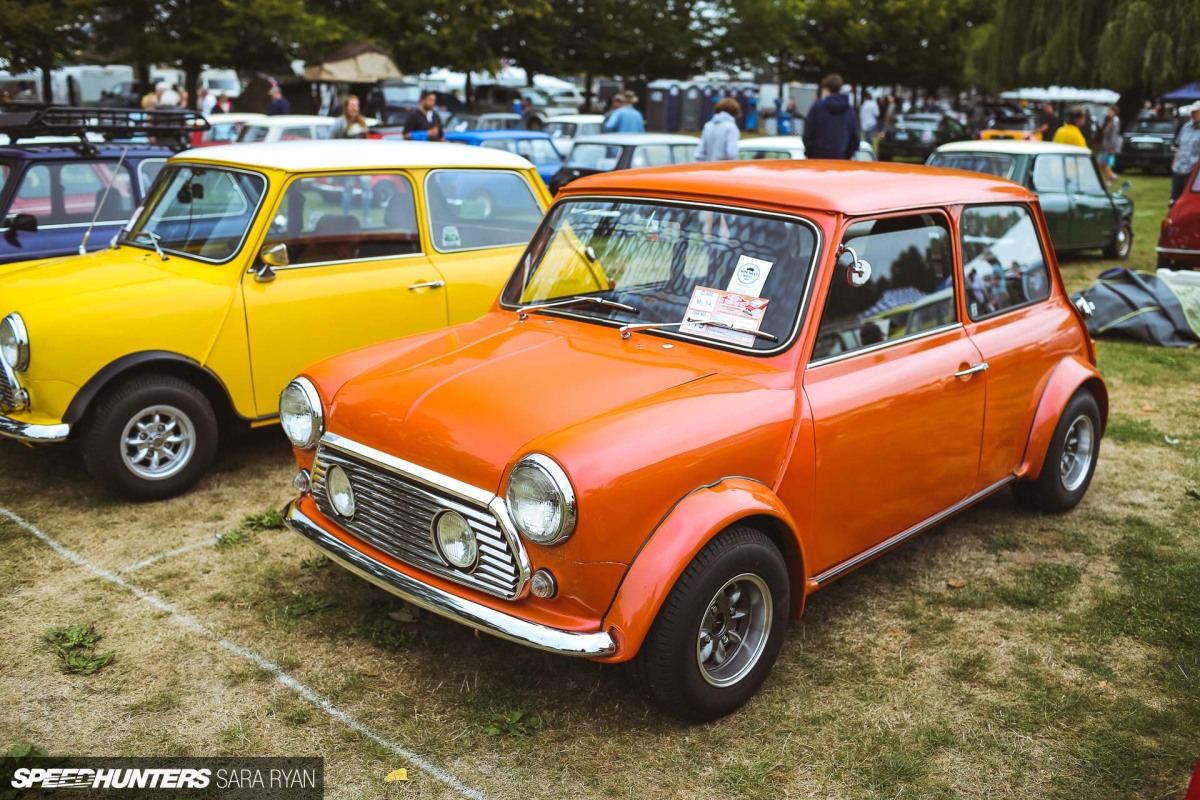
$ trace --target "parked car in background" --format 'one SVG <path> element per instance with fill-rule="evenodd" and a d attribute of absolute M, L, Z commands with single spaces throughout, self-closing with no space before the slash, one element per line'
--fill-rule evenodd
<path fill-rule="evenodd" d="M 1096 466 L 1109 402 L 1085 320 L 1064 289 L 1035 195 L 1010 181 L 922 166 L 777 160 L 692 165 L 594 175 L 563 190 L 490 312 L 473 322 L 348 353 L 305 369 L 284 391 L 281 422 L 296 452 L 298 497 L 284 510 L 285 524 L 336 563 L 418 607 L 517 643 L 559 654 L 627 664 L 635 685 L 666 713 L 704 722 L 733 712 L 754 695 L 777 660 L 789 625 L 816 591 L 983 499 L 1011 486 L 1022 503 L 1045 512 L 1066 512 L 1084 499 Z M 914 296 L 903 333 L 889 338 L 864 314 L 901 286 Z"/>
<path fill-rule="evenodd" d="M 562 167 L 563 159 L 555 147 L 550 135 L 543 131 L 506 131 L 482 131 L 450 132 L 446 134 L 446 141 L 507 151 L 522 157 L 533 163 L 544 183 L 548 186 L 550 178 Z"/>
<path fill-rule="evenodd" d="M 570 150 L 576 137 L 595 135 L 603 133 L 603 127 L 604 116 L 599 114 L 570 114 L 548 118 L 543 130 L 552 136 L 556 148 L 565 156 Z"/>
<path fill-rule="evenodd" d="M 552 177 L 549 185 L 552 193 L 556 193 L 569 183 L 587 175 L 636 168 L 694 162 L 699 140 L 693 136 L 660 133 L 620 134 L 613 133 L 582 137 L 576 139 L 560 170 Z"/>
<path fill-rule="evenodd" d="M 889 161 L 898 157 L 926 159 L 936 148 L 943 144 L 972 138 L 970 130 L 955 118 L 940 114 L 908 113 L 898 116 L 878 142 L 878 152 L 880 160 Z"/>
<path fill-rule="evenodd" d="M 345 350 L 473 319 L 490 307 L 544 212 L 550 197 L 527 160 L 491 149 L 442 144 L 353 140 L 229 146 L 186 151 L 170 160 L 135 216 L 109 249 L 83 256 L 33 264 L 0 278 L 0 435 L 31 442 L 74 441 L 94 478 L 122 496 L 143 500 L 167 497 L 189 489 L 206 471 L 222 434 L 278 421 L 279 393 L 303 366 Z M 321 336 L 301 335 L 296 327 L 300 320 L 321 321 Z M 332 182 L 340 191 L 332 197 L 325 191 Z"/>
<path fill-rule="evenodd" d="M 928 165 L 980 172 L 1013 180 L 1031 189 L 1038 195 L 1054 247 L 1059 253 L 1100 248 L 1108 258 L 1127 259 L 1131 251 L 1133 238 L 1132 218 L 1134 207 L 1132 199 L 1123 193 L 1130 187 L 1126 183 L 1120 192 L 1112 193 L 1106 190 L 1090 150 L 1075 146 L 1036 141 L 993 141 L 956 142 L 940 147 L 928 160 Z"/>
<path fill-rule="evenodd" d="M 1041 140 L 1042 136 L 1038 129 L 1038 118 L 1036 114 L 1021 107 L 1004 105 L 989 107 L 990 115 L 979 138 L 985 140 L 999 139 L 1018 140 Z"/>
<path fill-rule="evenodd" d="M 476 115 L 474 123 L 468 130 L 517 130 L 526 128 L 525 119 L 522 115 L 510 112 L 490 112 Z"/>
<path fill-rule="evenodd" d="M 1148 173 L 1155 172 L 1170 173 L 1174 155 L 1174 145 L 1176 130 L 1175 122 L 1169 119 L 1152 119 L 1136 119 L 1126 125 L 1122 133 L 1121 151 L 1115 155 L 1115 170 L 1122 171 L 1131 168 L 1139 168 Z"/>
<path fill-rule="evenodd" d="M 52 107 L 44 111 L 0 115 L 0 134 L 7 143 L 0 146 L 0 213 L 5 233 L 0 238 L 0 265 L 8 265 L 0 274 L 21 262 L 40 260 L 104 248 L 136 209 L 168 158 L 182 149 L 192 133 L 203 133 L 204 119 L 193 113 L 133 114 L 109 109 Z M 113 143 L 106 140 L 144 136 L 152 130 L 159 143 Z"/>
<path fill-rule="evenodd" d="M 763 136 L 743 139 L 738 142 L 738 158 L 742 160 L 785 159 L 806 159 L 806 153 L 802 136 Z M 868 142 L 861 141 L 852 161 L 877 161 L 874 150 Z"/>
<path fill-rule="evenodd" d="M 519 98 L 524 104 L 524 128 L 541 130 L 550 117 L 576 113 L 577 107 L 571 105 L 559 106 L 544 92 L 534 87 L 520 87 L 492 84 L 482 84 L 474 87 L 474 101 L 471 105 L 471 109 L 476 112 L 513 112 L 514 104 Z"/>
<path fill-rule="evenodd" d="M 1170 207 L 1161 225 L 1159 241 L 1156 248 L 1158 268 L 1177 269 L 1184 268 L 1195 269 L 1200 268 L 1200 163 L 1193 170 L 1189 178 L 1188 187 Z"/>
<path fill-rule="evenodd" d="M 210 115 L 207 119 L 208 126 L 206 130 L 197 130 L 193 133 L 190 143 L 192 147 L 202 147 L 226 144 L 236 142 L 243 127 L 250 122 L 257 122 L 267 119 L 266 115 L 257 113 L 229 112 Z"/>
<path fill-rule="evenodd" d="M 420 85 L 406 81 L 386 81 L 375 85 L 363 102 L 364 113 L 376 117 L 385 125 L 403 125 L 410 113 L 417 109 L 423 89 Z M 455 95 L 444 92 L 436 92 L 435 101 L 439 114 L 445 119 L 464 110 L 465 106 Z"/>
<path fill-rule="evenodd" d="M 312 115 L 285 115 L 265 116 L 261 118 L 245 122 L 236 140 L 240 143 L 268 143 L 284 141 L 299 141 L 329 139 L 336 117 Z"/>

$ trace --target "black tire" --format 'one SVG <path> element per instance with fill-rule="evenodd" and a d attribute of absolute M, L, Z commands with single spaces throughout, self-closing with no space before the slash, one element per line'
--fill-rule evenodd
<path fill-rule="evenodd" d="M 1047 513 L 1061 513 L 1072 509 L 1082 500 L 1090 485 L 1098 459 L 1101 435 L 1101 423 L 1098 405 L 1092 393 L 1081 389 L 1068 402 L 1060 417 L 1046 455 L 1041 473 L 1036 480 L 1019 482 L 1014 488 L 1014 495 L 1022 505 Z M 1087 463 L 1079 464 L 1080 452 L 1086 448 Z M 1075 460 L 1069 462 L 1073 452 Z"/>
<path fill-rule="evenodd" d="M 1112 240 L 1104 249 L 1104 257 L 1120 260 L 1127 260 L 1132 250 L 1133 233 L 1129 221 L 1122 221 Z"/>
<path fill-rule="evenodd" d="M 764 533 L 745 525 L 732 525 L 708 544 L 685 570 L 663 604 L 642 647 L 629 666 L 629 675 L 635 687 L 651 702 L 667 714 L 691 721 L 706 722 L 725 716 L 742 706 L 760 687 L 775 662 L 784 639 L 790 608 L 788 571 L 780 551 Z M 724 664 L 733 674 L 707 670 L 701 666 L 701 640 L 707 623 L 711 633 L 726 631 L 740 640 Z M 722 612 L 710 617 L 709 609 L 716 609 L 723 594 L 726 608 L 742 599 L 749 609 L 747 627 L 738 633 L 736 622 Z M 707 665 L 715 658 L 718 637 L 708 639 L 713 650 Z M 716 686 L 712 679 L 729 682 Z M 753 626 L 757 611 L 759 626 Z"/>
<path fill-rule="evenodd" d="M 218 444 L 218 424 L 211 404 L 200 391 L 185 381 L 168 375 L 141 375 L 127 379 L 107 390 L 97 403 L 81 436 L 81 449 L 84 465 L 93 478 L 114 492 L 130 500 L 143 501 L 163 499 L 182 493 L 195 484 L 211 464 Z M 146 445 L 140 449 L 126 445 L 127 435 L 146 438 Z"/>

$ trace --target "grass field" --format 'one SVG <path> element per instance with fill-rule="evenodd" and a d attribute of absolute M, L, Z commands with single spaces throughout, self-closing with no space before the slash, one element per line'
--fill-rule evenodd
<path fill-rule="evenodd" d="M 330 798 L 456 797 L 473 792 L 496 798 L 619 797 L 725 798 L 1181 798 L 1200 752 L 1200 494 L 1200 377 L 1200 354 L 1105 340 L 1099 358 L 1113 397 L 1110 424 L 1091 492 L 1075 512 L 1053 518 L 1022 512 L 1004 492 L 814 595 L 761 693 L 738 714 L 710 726 L 684 726 L 649 709 L 625 686 L 618 669 L 536 653 L 410 609 L 323 560 L 267 513 L 289 500 L 292 465 L 282 434 L 270 429 L 225 445 L 216 471 L 186 497 L 145 506 L 114 501 L 89 482 L 72 447 L 33 450 L 0 441 L 0 505 L 81 557 L 74 562 L 16 520 L 0 513 L 0 746 L 33 743 L 61 755 L 324 755 Z M 1133 265 L 1149 269 L 1168 190 L 1167 179 L 1132 177 L 1137 205 Z M 1063 265 L 1071 289 L 1081 288 L 1113 262 L 1088 256 Z M 279 677 L 279 670 L 329 702 L 317 705 Z M 383 783 L 384 775 L 408 767 L 409 782 Z"/>

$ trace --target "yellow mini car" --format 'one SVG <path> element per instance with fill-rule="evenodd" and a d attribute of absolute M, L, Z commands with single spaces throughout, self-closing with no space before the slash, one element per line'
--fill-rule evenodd
<path fill-rule="evenodd" d="M 31 442 L 78 441 L 86 467 L 95 478 L 125 496 L 146 501 L 185 491 L 203 475 L 215 453 L 219 430 L 277 422 L 280 392 L 298 371 L 317 360 L 368 344 L 475 319 L 492 305 L 550 200 L 532 164 L 517 156 L 492 149 L 437 143 L 361 141 L 324 141 L 226 146 L 185 152 L 169 160 L 140 208 L 108 249 L 82 256 L 33 263 L 0 276 L 0 436 Z"/>

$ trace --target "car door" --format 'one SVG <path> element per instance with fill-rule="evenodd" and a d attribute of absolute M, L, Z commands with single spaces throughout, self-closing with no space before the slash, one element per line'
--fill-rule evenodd
<path fill-rule="evenodd" d="M 264 281 L 252 271 L 245 274 L 242 282 L 256 405 L 261 416 L 277 412 L 279 392 L 307 365 L 338 353 L 404 335 L 443 327 L 448 321 L 445 282 L 431 260 L 417 218 L 419 205 L 411 177 L 400 173 L 294 177 L 273 214 L 271 227 L 262 244 L 262 249 L 285 245 L 289 264 L 272 269 L 273 277 Z M 377 202 L 371 187 L 387 184 L 386 202 Z"/>
<path fill-rule="evenodd" d="M 1078 246 L 1073 238 L 1072 223 L 1073 209 L 1066 178 L 1066 167 L 1063 156 L 1058 154 L 1044 154 L 1037 156 L 1034 162 L 1031 175 L 1032 188 L 1038 195 L 1049 230 L 1053 247 L 1060 250 L 1073 248 Z"/>
<path fill-rule="evenodd" d="M 985 389 L 980 374 L 982 358 L 959 321 L 959 288 L 954 281 L 949 221 L 939 211 L 859 221 L 847 228 L 843 241 L 871 265 L 869 280 L 856 288 L 847 279 L 848 252 L 832 273 L 814 348 L 803 379 L 815 437 L 814 535 L 807 555 L 820 581 L 851 567 L 862 553 L 913 530 L 974 494 L 983 427 Z"/>
<path fill-rule="evenodd" d="M 1079 247 L 1103 247 L 1112 240 L 1119 218 L 1111 198 L 1103 186 L 1092 158 L 1086 155 L 1065 157 L 1067 183 L 1072 205 L 1071 222 L 1071 238 Z"/>

